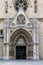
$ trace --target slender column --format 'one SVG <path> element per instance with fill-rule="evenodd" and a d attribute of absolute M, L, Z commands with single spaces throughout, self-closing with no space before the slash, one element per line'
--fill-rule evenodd
<path fill-rule="evenodd" d="M 28 45 L 26 48 L 26 59 L 28 59 Z"/>
<path fill-rule="evenodd" d="M 6 44 L 6 59 L 9 59 L 9 44 Z"/>
<path fill-rule="evenodd" d="M 36 44 L 34 44 L 33 47 L 33 59 L 36 60 L 37 59 L 36 54 Z"/>
<path fill-rule="evenodd" d="M 3 59 L 6 59 L 6 44 L 4 44 L 3 49 Z"/>
<path fill-rule="evenodd" d="M 39 45 L 38 44 L 34 44 L 33 47 L 33 59 L 35 60 L 39 60 Z"/>
<path fill-rule="evenodd" d="M 9 37 L 10 31 L 8 27 L 7 28 L 7 35 L 6 33 L 7 37 L 7 43 L 9 43 L 9 39 L 10 35 Z"/>
<path fill-rule="evenodd" d="M 39 45 L 37 43 L 37 55 L 36 56 L 38 61 L 39 59 Z"/>
<path fill-rule="evenodd" d="M 9 46 L 6 42 L 6 44 L 4 44 L 3 53 L 3 59 L 7 59 L 5 60 L 9 59 Z"/>
<path fill-rule="evenodd" d="M 7 28 L 5 28 L 4 31 L 4 43 L 8 42 L 7 41 Z"/>
<path fill-rule="evenodd" d="M 38 33 L 38 28 L 36 19 L 34 19 L 33 26 L 33 59 L 35 60 L 39 58 L 38 54 L 39 56 L 38 52 L 39 52 L 37 45 L 39 45 L 38 42 L 39 44 Z"/>
<path fill-rule="evenodd" d="M 4 31 L 4 43 L 9 43 L 9 39 L 10 35 L 9 37 L 10 32 L 9 28 L 6 27 Z"/>

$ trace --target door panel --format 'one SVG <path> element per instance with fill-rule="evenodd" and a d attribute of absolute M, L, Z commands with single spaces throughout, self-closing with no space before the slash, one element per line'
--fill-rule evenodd
<path fill-rule="evenodd" d="M 16 59 L 26 59 L 26 46 L 16 46 Z"/>

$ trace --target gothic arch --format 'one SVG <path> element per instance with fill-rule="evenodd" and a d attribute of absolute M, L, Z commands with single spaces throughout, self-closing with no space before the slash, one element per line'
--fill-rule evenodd
<path fill-rule="evenodd" d="M 32 38 L 30 34 L 30 32 L 29 34 L 26 30 L 22 29 L 19 29 L 17 30 L 12 34 L 10 38 L 10 42 L 13 43 L 17 40 L 19 36 L 23 36 L 24 40 L 27 40 L 27 44 L 28 42 L 32 42 Z"/>

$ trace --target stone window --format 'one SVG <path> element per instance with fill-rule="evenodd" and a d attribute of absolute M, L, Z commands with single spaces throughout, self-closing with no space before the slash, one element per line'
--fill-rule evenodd
<path fill-rule="evenodd" d="M 0 30 L 0 35 L 3 35 L 3 30 Z"/>

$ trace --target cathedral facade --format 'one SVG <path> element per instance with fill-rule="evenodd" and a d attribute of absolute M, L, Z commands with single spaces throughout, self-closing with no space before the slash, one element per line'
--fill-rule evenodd
<path fill-rule="evenodd" d="M 21 59 L 38 60 L 43 59 L 43 1 L 39 0 L 41 1 L 37 0 L 0 0 L 0 59 L 10 60 L 11 58 L 11 60 L 18 59 L 20 60 Z"/>

